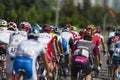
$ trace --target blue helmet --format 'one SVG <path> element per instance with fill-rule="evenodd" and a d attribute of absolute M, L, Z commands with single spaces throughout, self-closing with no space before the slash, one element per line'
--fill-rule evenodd
<path fill-rule="evenodd" d="M 59 28 L 56 26 L 54 26 L 53 29 L 54 32 L 59 32 Z"/>
<path fill-rule="evenodd" d="M 36 33 L 40 33 L 42 29 L 38 24 L 34 24 L 33 26 L 32 24 L 31 31 L 32 31 Z"/>
<path fill-rule="evenodd" d="M 41 27 L 37 24 L 35 24 L 31 26 L 31 30 L 29 31 L 28 36 L 39 36 L 40 31 L 41 33 Z"/>

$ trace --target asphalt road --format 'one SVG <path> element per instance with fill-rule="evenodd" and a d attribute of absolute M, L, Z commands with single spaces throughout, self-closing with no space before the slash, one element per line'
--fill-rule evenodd
<path fill-rule="evenodd" d="M 108 75 L 108 71 L 106 63 L 107 58 L 106 54 L 105 56 L 101 55 L 102 65 L 102 67 L 98 76 L 99 77 L 92 79 L 95 80 L 110 80 L 109 76 Z"/>

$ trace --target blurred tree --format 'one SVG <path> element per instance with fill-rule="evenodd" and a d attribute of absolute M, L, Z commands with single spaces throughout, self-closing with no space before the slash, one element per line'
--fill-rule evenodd
<path fill-rule="evenodd" d="M 6 12 L 8 13 L 5 15 L 10 16 L 5 18 L 9 21 L 13 21 L 16 22 L 18 16 L 14 8 L 12 9 Z"/>
<path fill-rule="evenodd" d="M 101 6 L 97 6 L 92 8 L 91 9 L 91 14 L 90 19 L 93 24 L 98 25 L 102 25 L 103 24 L 103 20 L 104 12 L 105 12 L 103 8 Z"/>
<path fill-rule="evenodd" d="M 27 20 L 31 23 L 35 23 L 39 20 L 39 16 L 35 6 L 33 6 L 30 8 L 29 9 L 26 14 L 27 14 Z"/>
<path fill-rule="evenodd" d="M 21 5 L 19 9 L 17 11 L 18 16 L 17 21 L 17 23 L 24 21 L 28 20 L 27 19 L 27 11 L 29 10 L 26 10 L 25 6 Z"/>
<path fill-rule="evenodd" d="M 0 3 L 0 10 L 1 10 L 0 14 L 0 18 L 4 18 L 4 12 L 6 8 L 6 6 L 2 3 Z"/>
<path fill-rule="evenodd" d="M 9 21 L 17 21 L 15 22 L 20 23 L 22 21 L 27 21 L 31 23 L 37 22 L 42 24 L 47 23 L 54 24 L 55 20 L 56 6 L 56 1 L 58 0 L 11 0 L 0 0 L 0 8 L 1 12 L 0 14 L 0 18 L 3 18 Z M 84 26 L 85 28 L 88 24 L 103 25 L 103 22 L 104 14 L 109 13 L 106 11 L 101 7 L 100 6 L 92 7 L 91 6 L 90 0 L 83 0 L 83 6 L 81 9 L 81 5 L 76 6 L 73 4 L 73 0 L 60 0 L 61 2 L 60 3 L 59 24 L 62 25 L 66 23 L 71 23 L 73 25 L 77 25 L 83 28 Z M 115 20 L 109 15 L 107 17 L 107 24 L 110 25 L 114 25 Z M 120 16 L 119 18 L 120 13 L 117 13 L 116 17 L 118 25 L 119 23 L 120 25 Z"/>
<path fill-rule="evenodd" d="M 92 7 L 91 6 L 90 0 L 83 0 L 83 7 L 84 11 L 88 10 Z"/>
<path fill-rule="evenodd" d="M 76 16 L 78 15 L 76 6 L 73 4 L 73 0 L 66 0 L 62 2 L 64 3 L 62 7 L 61 8 L 60 13 L 60 17 L 59 21 L 60 19 L 60 24 L 73 23 L 78 21 L 74 18 L 78 18 Z"/>
<path fill-rule="evenodd" d="M 119 24 L 120 26 L 120 12 L 116 14 L 117 24 Z"/>

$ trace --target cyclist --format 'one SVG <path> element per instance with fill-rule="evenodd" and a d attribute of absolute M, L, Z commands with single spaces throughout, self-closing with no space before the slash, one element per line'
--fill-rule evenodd
<path fill-rule="evenodd" d="M 70 51 L 72 48 L 74 41 L 73 35 L 69 32 L 69 27 L 68 26 L 64 26 L 64 28 L 62 32 L 60 34 L 62 38 L 62 39 L 63 53 L 65 57 L 65 65 L 64 63 L 65 69 L 65 74 L 68 73 L 69 62 L 70 52 Z"/>
<path fill-rule="evenodd" d="M 19 31 L 21 30 L 18 31 L 16 23 L 12 22 L 9 22 L 8 25 L 8 30 L 13 30 L 14 31 L 10 36 L 9 43 L 7 47 L 7 51 L 6 58 L 7 56 L 6 63 L 7 63 L 6 66 L 7 79 L 9 79 L 13 80 L 12 76 L 13 72 L 13 65 L 15 54 L 16 56 L 17 47 L 22 41 L 27 40 L 27 32 L 25 31 Z M 24 26 L 25 30 L 26 28 L 25 27 L 27 26 Z M 10 65 L 12 66 L 9 66 Z"/>
<path fill-rule="evenodd" d="M 117 31 L 117 28 L 115 28 L 111 31 L 113 32 L 109 32 L 108 37 L 109 38 L 113 36 L 115 36 L 115 31 Z"/>
<path fill-rule="evenodd" d="M 93 35 L 95 30 L 95 26 L 92 24 L 91 24 L 87 26 L 86 32 L 88 32 Z"/>
<path fill-rule="evenodd" d="M 19 28 L 22 32 L 23 31 L 29 32 L 29 31 L 31 28 L 31 24 L 28 22 L 27 22 L 24 21 L 20 23 Z"/>
<path fill-rule="evenodd" d="M 113 28 L 113 31 L 109 33 L 107 42 L 108 52 L 108 56 L 110 57 L 110 61 L 111 63 L 113 52 L 114 54 L 114 42 L 115 32 L 117 31 L 116 27 L 114 30 Z M 108 59 L 107 60 L 107 64 L 109 64 Z"/>
<path fill-rule="evenodd" d="M 85 30 L 84 32 L 84 30 L 80 30 L 79 32 L 79 36 L 81 37 L 82 40 L 84 37 Z"/>
<path fill-rule="evenodd" d="M 17 24 L 14 22 L 9 22 L 8 25 L 7 30 L 16 31 L 18 31 Z"/>
<path fill-rule="evenodd" d="M 76 48 L 73 54 L 72 59 L 71 75 L 71 79 L 73 80 L 77 80 L 77 73 L 81 71 L 79 70 L 82 69 L 82 72 L 85 73 L 86 76 L 85 77 L 86 79 L 84 80 L 91 80 L 91 71 L 92 71 L 91 67 L 90 63 L 91 64 L 89 60 L 89 55 L 92 53 L 95 46 L 95 44 L 91 41 L 92 37 L 92 35 L 88 33 L 87 32 L 84 36 L 84 39 L 82 39 L 76 42 Z M 80 65 L 81 67 L 82 68 L 79 67 Z"/>
<path fill-rule="evenodd" d="M 76 39 L 74 38 L 78 36 L 77 27 L 76 26 L 71 26 L 70 29 L 70 33 L 72 33 L 74 39 Z"/>
<path fill-rule="evenodd" d="M 119 65 L 120 63 L 120 30 L 118 30 L 115 32 L 114 43 L 114 52 L 112 57 L 113 71 L 113 80 L 115 80 L 116 76 L 117 77 Z"/>
<path fill-rule="evenodd" d="M 40 34 L 42 30 L 41 26 L 40 26 L 36 23 L 31 26 L 31 30 L 35 30 L 36 33 L 38 31 Z"/>
<path fill-rule="evenodd" d="M 43 43 L 42 45 L 42 43 L 38 41 L 38 38 L 39 34 L 34 32 L 34 31 L 30 32 L 28 34 L 28 40 L 26 40 L 20 43 L 17 48 L 17 53 L 15 57 L 13 66 L 15 71 L 16 71 L 17 75 L 19 72 L 17 72 L 21 69 L 25 71 L 24 79 L 27 80 L 37 80 L 37 76 L 36 67 L 35 63 L 38 56 L 40 55 L 42 57 L 48 71 L 48 69 L 47 60 L 45 54 L 45 47 Z M 17 77 L 21 79 L 23 77 Z M 48 73 L 49 75 L 49 70 Z"/>
<path fill-rule="evenodd" d="M 45 45 L 46 47 L 46 56 L 48 61 L 49 69 L 51 73 L 51 80 L 53 76 L 52 74 L 54 69 L 54 66 L 52 60 L 54 56 L 56 59 L 56 54 L 57 52 L 55 44 L 55 40 L 54 42 L 55 39 L 53 35 L 51 33 L 50 35 L 51 29 L 51 28 L 49 24 L 44 24 L 42 27 L 42 33 L 39 34 L 39 36 L 38 41 L 39 41 Z"/>
<path fill-rule="evenodd" d="M 101 33 L 101 29 L 100 28 L 96 28 L 95 34 L 93 35 L 92 42 L 93 42 L 97 45 L 96 46 L 94 50 L 95 58 L 98 69 L 99 72 L 102 62 L 101 64 L 100 53 L 100 42 L 102 44 L 102 48 L 104 53 L 105 53 L 105 49 L 104 38 L 100 33 Z"/>
<path fill-rule="evenodd" d="M 64 25 L 68 28 L 68 30 L 69 32 L 72 25 L 68 23 Z"/>
<path fill-rule="evenodd" d="M 7 28 L 8 24 L 6 20 L 1 19 L 0 22 L 0 56 L 2 56 L 2 61 L 1 59 L 2 63 L 1 61 L 2 67 L 2 77 L 5 78 L 6 77 L 5 73 L 6 67 L 6 47 L 9 43 L 9 38 L 10 34 L 14 31 L 7 30 Z"/>
<path fill-rule="evenodd" d="M 63 53 L 62 41 L 62 37 L 60 35 L 60 29 L 58 27 L 54 26 L 53 30 L 56 37 L 58 48 L 57 50 L 60 55 L 64 54 Z"/>

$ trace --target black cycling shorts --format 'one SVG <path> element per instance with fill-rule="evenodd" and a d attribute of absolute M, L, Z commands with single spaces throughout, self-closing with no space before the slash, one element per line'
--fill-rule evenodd
<path fill-rule="evenodd" d="M 86 74 L 84 75 L 86 75 L 90 74 L 92 70 L 90 64 L 90 62 L 88 61 L 82 64 L 80 64 L 81 66 L 82 71 Z M 71 70 L 71 76 L 74 76 L 72 77 L 77 78 L 77 74 L 80 70 L 80 69 L 79 65 L 78 65 L 74 63 L 72 63 Z"/>
<path fill-rule="evenodd" d="M 6 56 L 6 49 L 2 47 L 0 47 L 0 55 L 5 54 Z"/>

